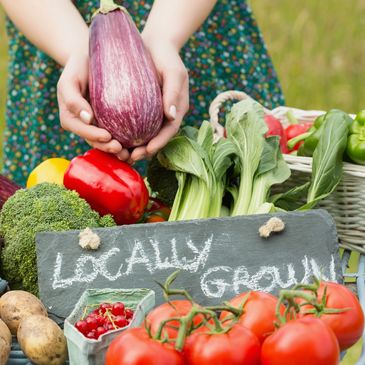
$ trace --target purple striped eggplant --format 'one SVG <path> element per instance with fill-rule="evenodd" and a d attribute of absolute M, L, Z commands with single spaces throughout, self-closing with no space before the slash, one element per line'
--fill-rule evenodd
<path fill-rule="evenodd" d="M 0 174 L 0 210 L 8 198 L 12 196 L 17 190 L 21 189 L 21 187 L 15 183 L 4 176 Z"/>
<path fill-rule="evenodd" d="M 147 144 L 160 131 L 163 120 L 163 111 L 162 94 L 156 70 L 150 54 L 143 44 L 142 38 L 136 26 L 131 17 L 125 9 L 116 5 L 110 0 L 102 0 L 100 9 L 94 16 L 90 28 L 90 41 L 89 45 L 90 57 L 89 84 L 90 100 L 98 126 L 107 130 L 112 134 L 113 138 L 119 141 L 125 149 Z"/>

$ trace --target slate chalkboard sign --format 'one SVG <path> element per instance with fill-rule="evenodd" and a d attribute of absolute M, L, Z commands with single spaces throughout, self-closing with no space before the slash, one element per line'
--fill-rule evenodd
<path fill-rule="evenodd" d="M 266 239 L 261 238 L 258 233 L 259 227 L 266 223 L 273 215 L 261 215 L 224 218 L 183 222 L 174 222 L 115 227 L 93 230 L 100 236 L 102 244 L 98 251 L 85 251 L 78 244 L 78 231 L 54 233 L 41 233 L 37 235 L 37 253 L 40 293 L 41 299 L 51 313 L 61 317 L 67 317 L 82 293 L 87 288 L 138 288 L 145 287 L 155 289 L 157 294 L 157 303 L 162 301 L 162 294 L 155 281 L 164 282 L 167 276 L 177 269 L 182 269 L 175 285 L 187 289 L 200 304 L 216 304 L 247 290 L 262 290 L 275 293 L 282 288 L 292 287 L 296 283 L 306 281 L 314 274 L 333 281 L 341 281 L 341 271 L 338 253 L 338 243 L 334 222 L 329 214 L 321 209 L 305 212 L 295 212 L 275 214 L 285 222 L 285 230 Z"/>

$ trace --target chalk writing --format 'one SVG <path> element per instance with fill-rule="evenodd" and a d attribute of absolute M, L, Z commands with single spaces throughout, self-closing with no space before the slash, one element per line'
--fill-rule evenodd
<path fill-rule="evenodd" d="M 248 266 L 242 265 L 237 267 L 223 266 L 206 267 L 213 243 L 213 235 L 204 242 L 200 249 L 191 239 L 186 240 L 186 246 L 194 256 L 190 259 L 185 256 L 179 257 L 176 239 L 170 239 L 171 250 L 170 255 L 161 259 L 160 243 L 155 239 L 144 242 L 136 239 L 128 257 L 123 257 L 126 252 L 114 247 L 98 257 L 93 254 L 82 254 L 75 262 L 74 275 L 68 278 L 62 278 L 62 272 L 63 256 L 61 252 L 57 254 L 52 282 L 52 289 L 71 287 L 75 283 L 91 283 L 96 280 L 99 275 L 112 282 L 122 277 L 133 275 L 135 267 L 142 265 L 150 274 L 169 269 L 179 269 L 194 273 L 200 271 L 200 287 L 205 296 L 209 298 L 220 298 L 224 296 L 227 290 L 237 294 L 245 290 L 256 290 L 271 292 L 278 288 L 288 288 L 300 282 L 307 282 L 314 275 L 325 280 L 336 281 L 335 261 L 334 256 L 330 257 L 327 265 L 319 265 L 314 258 L 305 256 L 301 260 L 302 268 L 298 267 L 295 268 L 293 263 L 289 263 L 279 266 L 260 266 L 256 272 L 250 272 Z M 108 261 L 116 257 L 121 262 L 116 273 L 111 273 L 108 269 Z M 148 255 L 145 245 L 150 245 L 153 249 L 153 255 Z M 303 272 L 302 276 L 298 277 L 298 272 Z"/>
<path fill-rule="evenodd" d="M 101 245 L 98 251 L 84 251 L 78 244 L 80 231 L 53 232 L 45 232 L 37 234 L 37 261 L 40 298 L 47 308 L 59 318 L 67 317 L 86 288 L 101 288 L 122 289 L 145 288 L 153 289 L 156 293 L 156 305 L 164 301 L 162 293 L 157 283 L 163 283 L 168 275 L 177 269 L 181 271 L 175 283 L 176 287 L 186 289 L 201 305 L 216 305 L 248 290 L 260 290 L 277 295 L 281 288 L 290 288 L 297 283 L 310 281 L 313 275 L 327 280 L 338 281 L 342 280 L 342 272 L 338 250 L 337 236 L 333 219 L 324 210 L 313 210 L 305 212 L 277 213 L 285 222 L 286 230 L 265 240 L 259 236 L 258 229 L 273 215 L 259 215 L 156 224 L 144 224 L 97 229 L 97 233 L 101 239 Z"/>

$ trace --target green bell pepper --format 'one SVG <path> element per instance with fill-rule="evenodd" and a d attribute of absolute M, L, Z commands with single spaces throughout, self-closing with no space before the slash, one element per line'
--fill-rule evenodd
<path fill-rule="evenodd" d="M 355 119 L 352 123 L 350 127 L 350 133 L 347 144 L 347 149 L 346 151 L 349 158 L 355 163 L 365 165 L 365 110 L 363 110 L 359 113 L 358 113 Z"/>

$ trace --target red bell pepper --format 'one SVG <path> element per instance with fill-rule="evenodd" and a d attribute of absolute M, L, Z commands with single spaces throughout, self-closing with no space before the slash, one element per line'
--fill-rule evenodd
<path fill-rule="evenodd" d="M 126 163 L 121 161 L 115 156 L 96 149 L 91 149 L 82 156 L 78 156 L 72 160 L 64 176 L 64 184 L 66 188 L 77 191 L 81 197 L 88 201 L 91 207 L 101 215 L 111 214 L 114 218 L 117 224 L 132 224 L 138 222 L 142 216 L 148 203 L 148 192 L 142 177 L 136 170 Z"/>
<path fill-rule="evenodd" d="M 313 123 L 307 122 L 308 123 L 300 124 L 294 124 L 290 125 L 285 129 L 286 137 L 287 141 L 288 141 L 304 133 L 305 133 L 312 127 Z M 304 140 L 299 142 L 291 149 L 288 150 L 292 151 L 297 151 L 300 147 L 304 142 Z"/>
<path fill-rule="evenodd" d="M 287 140 L 285 132 L 283 127 L 280 121 L 272 115 L 267 114 L 269 115 L 265 115 L 265 121 L 267 125 L 268 129 L 268 131 L 265 136 L 267 137 L 270 136 L 279 136 L 280 138 L 280 144 L 281 152 L 284 153 L 288 153 L 287 142 Z"/>

